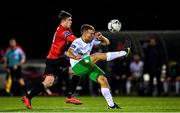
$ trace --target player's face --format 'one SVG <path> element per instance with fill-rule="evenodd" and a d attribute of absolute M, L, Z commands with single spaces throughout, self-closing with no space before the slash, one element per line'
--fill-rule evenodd
<path fill-rule="evenodd" d="M 65 19 L 64 23 L 65 22 L 66 29 L 67 28 L 71 28 L 72 22 L 72 18 L 71 17 L 67 17 L 69 18 Z"/>
<path fill-rule="evenodd" d="M 14 40 L 10 40 L 10 42 L 9 43 L 11 48 L 15 48 L 16 46 L 16 41 Z"/>
<path fill-rule="evenodd" d="M 156 46 L 156 40 L 154 39 L 150 39 L 150 43 L 149 41 L 150 46 L 153 46 L 151 47 Z"/>
<path fill-rule="evenodd" d="M 87 30 L 85 33 L 85 39 L 87 42 L 91 42 L 93 40 L 95 32 L 94 30 Z"/>
<path fill-rule="evenodd" d="M 136 60 L 136 62 L 140 60 L 140 56 L 138 55 L 134 55 L 133 58 L 135 62 Z"/>

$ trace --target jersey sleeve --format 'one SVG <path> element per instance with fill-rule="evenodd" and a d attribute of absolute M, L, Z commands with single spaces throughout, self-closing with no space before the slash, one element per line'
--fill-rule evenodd
<path fill-rule="evenodd" d="M 21 47 L 18 47 L 19 52 L 21 57 L 21 59 L 25 60 L 26 58 L 26 57 L 25 53 Z"/>
<path fill-rule="evenodd" d="M 3 59 L 6 60 L 10 51 L 9 47 L 5 52 L 4 56 L 3 54 Z"/>
<path fill-rule="evenodd" d="M 71 42 L 72 42 L 77 38 L 73 35 L 71 35 L 67 37 L 67 40 Z"/>
<path fill-rule="evenodd" d="M 93 38 L 93 45 L 96 46 L 100 45 L 101 41 L 99 41 L 99 40 L 95 38 L 94 40 Z"/>
<path fill-rule="evenodd" d="M 78 44 L 77 40 L 74 40 L 70 46 L 70 48 L 76 50 L 77 49 L 79 44 Z"/>
<path fill-rule="evenodd" d="M 77 38 L 68 31 L 64 31 L 62 34 L 64 38 L 71 42 L 72 42 Z"/>
<path fill-rule="evenodd" d="M 81 47 L 82 49 L 82 45 L 81 42 L 77 39 L 75 40 L 74 40 L 70 47 L 72 50 L 73 48 L 73 53 L 74 55 L 81 54 L 82 54 Z"/>

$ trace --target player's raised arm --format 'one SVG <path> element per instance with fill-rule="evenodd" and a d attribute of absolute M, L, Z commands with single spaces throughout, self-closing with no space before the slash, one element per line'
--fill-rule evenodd
<path fill-rule="evenodd" d="M 73 35 L 71 35 L 67 37 L 67 40 L 71 42 L 72 42 L 77 38 Z"/>
<path fill-rule="evenodd" d="M 95 35 L 96 38 L 101 41 L 101 45 L 106 46 L 110 44 L 109 38 L 108 40 L 105 36 L 103 36 L 101 32 L 96 32 Z"/>

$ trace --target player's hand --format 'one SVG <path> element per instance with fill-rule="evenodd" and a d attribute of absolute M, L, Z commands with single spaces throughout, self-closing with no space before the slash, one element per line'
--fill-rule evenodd
<path fill-rule="evenodd" d="M 79 60 L 83 57 L 79 54 L 77 56 L 76 54 L 75 60 Z"/>
<path fill-rule="evenodd" d="M 18 66 L 16 64 L 13 68 L 13 70 L 17 70 Z"/>
<path fill-rule="evenodd" d="M 96 31 L 95 36 L 98 40 L 102 40 L 103 36 L 101 32 L 97 32 Z"/>

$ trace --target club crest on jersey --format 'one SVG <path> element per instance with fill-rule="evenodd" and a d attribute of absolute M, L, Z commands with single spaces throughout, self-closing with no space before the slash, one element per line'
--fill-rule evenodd
<path fill-rule="evenodd" d="M 89 63 L 89 60 L 87 59 L 83 60 L 86 62 L 84 63 Z"/>
<path fill-rule="evenodd" d="M 66 37 L 70 36 L 72 34 L 68 31 L 64 31 L 66 32 L 63 32 L 63 35 Z"/>

